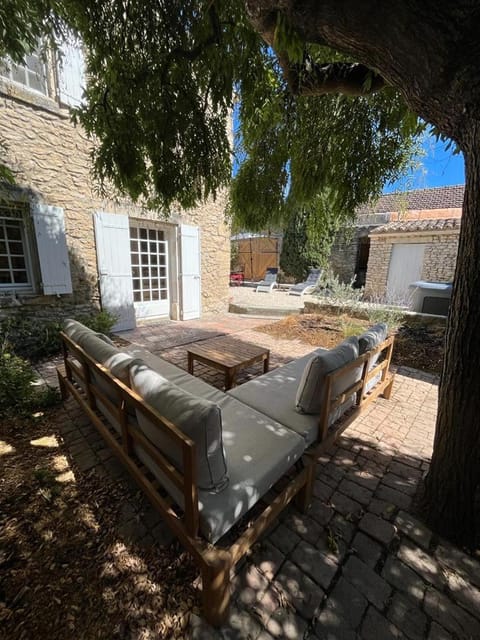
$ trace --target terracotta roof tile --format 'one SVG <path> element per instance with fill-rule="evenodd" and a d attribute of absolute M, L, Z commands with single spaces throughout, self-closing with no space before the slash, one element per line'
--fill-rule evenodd
<path fill-rule="evenodd" d="M 444 218 L 442 219 L 430 219 L 408 220 L 404 220 L 388 223 L 378 227 L 371 231 L 371 234 L 386 234 L 415 232 L 438 231 L 460 230 L 461 218 Z"/>
<path fill-rule="evenodd" d="M 425 210 L 438 209 L 461 208 L 463 203 L 464 185 L 449 186 L 392 193 L 383 195 L 375 202 L 370 205 L 364 205 L 357 210 L 357 214 L 390 213 L 406 210 Z"/>

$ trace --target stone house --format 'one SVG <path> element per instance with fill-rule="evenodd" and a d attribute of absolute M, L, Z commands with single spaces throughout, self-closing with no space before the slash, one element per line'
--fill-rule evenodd
<path fill-rule="evenodd" d="M 366 297 L 400 303 L 406 303 L 410 294 L 409 284 L 420 280 L 445 283 L 452 282 L 455 268 L 462 209 L 464 185 L 456 185 L 382 195 L 373 206 L 359 208 L 352 236 L 345 238 L 337 239 L 332 252 L 331 263 L 334 270 L 344 281 L 350 281 L 357 273 L 360 286 L 365 285 Z"/>
<path fill-rule="evenodd" d="M 160 317 L 184 320 L 227 310 L 230 254 L 230 227 L 225 221 L 225 195 L 196 209 L 180 212 L 167 220 L 160 212 L 147 212 L 129 202 L 99 197 L 90 175 L 90 143 L 81 127 L 72 125 L 69 110 L 82 100 L 83 61 L 80 47 L 69 44 L 63 47 L 63 57 L 49 53 L 45 59 L 36 54 L 28 55 L 23 65 L 0 63 L 0 160 L 14 172 L 16 185 L 0 184 L 0 315 L 16 313 L 51 319 L 88 312 L 95 308 L 107 309 L 117 316 L 117 331 L 135 326 L 136 320 Z"/>

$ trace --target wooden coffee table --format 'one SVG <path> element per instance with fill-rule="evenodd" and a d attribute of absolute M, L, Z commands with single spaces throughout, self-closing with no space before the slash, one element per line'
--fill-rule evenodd
<path fill-rule="evenodd" d="M 230 389 L 234 386 L 237 373 L 255 363 L 263 361 L 263 372 L 266 373 L 269 369 L 269 350 L 251 344 L 245 343 L 237 339 L 229 337 L 221 337 L 204 341 L 188 346 L 187 350 L 188 358 L 188 372 L 193 375 L 194 363 L 195 360 L 202 363 L 224 372 L 225 376 L 225 386 L 226 390 Z"/>

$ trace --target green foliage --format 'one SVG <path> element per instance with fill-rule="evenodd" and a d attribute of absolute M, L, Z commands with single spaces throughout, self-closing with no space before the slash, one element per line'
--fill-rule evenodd
<path fill-rule="evenodd" d="M 280 257 L 280 266 L 287 276 L 292 276 L 298 281 L 303 281 L 308 274 L 309 268 L 325 266 L 330 252 L 331 245 L 336 228 L 336 221 L 329 216 L 328 202 L 326 202 L 321 234 L 309 233 L 311 224 L 311 217 L 307 210 L 300 208 L 293 212 L 283 235 L 282 250 Z M 318 215 L 314 220 L 318 225 Z"/>
<path fill-rule="evenodd" d="M 8 56 L 15 62 L 21 62 L 27 54 L 37 47 L 42 38 L 49 37 L 53 39 L 62 33 L 62 26 L 58 18 L 63 3 L 59 0 L 3 0 L 0 4 L 0 59 Z"/>
<path fill-rule="evenodd" d="M 0 322 L 0 343 L 8 343 L 17 355 L 28 359 L 33 362 L 59 353 L 61 348 L 59 333 L 62 327 L 62 319 L 51 321 L 44 321 L 16 315 L 4 318 Z M 116 321 L 115 317 L 107 311 L 100 312 L 78 317 L 78 320 L 94 331 L 109 334 Z"/>
<path fill-rule="evenodd" d="M 80 316 L 75 318 L 80 322 L 94 331 L 103 333 L 109 335 L 113 327 L 117 321 L 117 317 L 106 310 L 102 310 L 96 313 L 84 316 Z"/>
<path fill-rule="evenodd" d="M 322 279 L 322 288 L 317 296 L 322 299 L 337 307 L 339 314 L 346 310 L 353 312 L 359 310 L 362 305 L 363 295 L 363 288 L 357 289 L 353 289 L 354 279 L 348 283 L 344 283 L 340 281 L 339 277 L 331 272 L 326 272 Z"/>
<path fill-rule="evenodd" d="M 341 220 L 351 218 L 355 207 L 379 193 L 384 182 L 396 178 L 405 168 L 419 128 L 418 119 L 409 112 L 401 95 L 390 88 L 368 97 L 354 98 L 330 95 L 319 98 L 298 98 L 290 95 L 277 60 L 248 20 L 243 2 L 200 0 L 163 0 L 153 3 L 143 0 L 132 3 L 71 0 L 63 5 L 61 16 L 78 30 L 87 48 L 88 105 L 77 110 L 75 118 L 96 141 L 93 153 L 94 172 L 106 194 L 111 184 L 118 191 L 168 214 L 175 206 L 192 207 L 231 182 L 231 143 L 226 125 L 234 108 L 239 112 L 239 126 L 235 134 L 233 155 L 237 170 L 230 189 L 229 215 L 239 227 L 256 230 L 287 223 L 291 209 L 305 206 L 318 221 L 309 229 L 320 234 L 325 220 L 318 194 L 327 192 L 331 214 Z M 304 42 L 280 11 L 276 17 L 275 45 L 294 63 L 307 59 L 315 62 L 345 60 L 338 52 Z"/>
<path fill-rule="evenodd" d="M 352 218 L 356 206 L 378 194 L 385 181 L 395 179 L 404 170 L 421 126 L 398 92 L 390 88 L 366 97 L 352 98 L 347 96 L 295 97 L 290 94 L 278 61 L 247 19 L 244 2 L 223 0 L 171 0 L 123 2 L 100 2 L 96 0 L 7 0 L 0 9 L 0 25 L 4 25 L 3 37 L 0 31 L 0 50 L 18 59 L 35 44 L 39 34 L 61 30 L 61 23 L 53 21 L 51 9 L 82 36 L 87 55 L 87 104 L 76 111 L 75 118 L 95 141 L 92 154 L 94 173 L 105 196 L 114 190 L 167 214 L 179 206 L 189 209 L 231 182 L 231 142 L 227 125 L 233 109 L 238 110 L 239 126 L 234 136 L 233 155 L 237 170 L 231 186 L 228 213 L 238 227 L 254 230 L 287 224 L 290 212 L 303 207 L 310 212 L 309 234 L 322 235 L 326 224 L 334 217 L 340 224 Z M 303 42 L 282 12 L 276 14 L 275 46 L 294 63 L 306 60 L 316 63 L 347 60 L 346 56 L 328 48 Z M 328 197 L 329 219 L 325 217 L 324 200 Z"/>
<path fill-rule="evenodd" d="M 69 2 L 66 12 L 67 19 L 78 27 L 88 51 L 87 63 L 90 80 L 87 89 L 88 106 L 78 111 L 77 117 L 88 133 L 100 140 L 93 153 L 95 174 L 106 190 L 110 181 L 120 191 L 168 214 L 173 205 L 189 208 L 210 195 L 216 195 L 221 187 L 228 184 L 231 172 L 230 147 L 226 125 L 233 106 L 235 85 L 240 79 L 252 83 L 255 58 L 259 62 L 260 39 L 248 23 L 241 2 L 216 1 L 142 0 L 127 4 L 116 2 L 105 3 L 94 0 Z"/>
<path fill-rule="evenodd" d="M 54 388 L 38 389 L 34 384 L 37 377 L 29 362 L 14 354 L 8 345 L 4 343 L 0 351 L 0 416 L 11 415 L 24 415 L 53 405 L 59 400 L 59 394 Z"/>
<path fill-rule="evenodd" d="M 279 11 L 277 14 L 277 20 L 274 37 L 274 46 L 276 51 L 284 52 L 288 55 L 288 59 L 294 63 L 298 63 L 302 61 L 305 48 L 305 44 L 299 33 L 293 28 L 291 24 L 283 13 Z"/>
<path fill-rule="evenodd" d="M 347 338 L 352 336 L 356 336 L 364 332 L 364 327 L 357 323 L 350 321 L 345 320 L 341 322 L 341 328 L 345 338 Z"/>
<path fill-rule="evenodd" d="M 372 303 L 367 306 L 366 311 L 369 321 L 373 324 L 384 322 L 388 325 L 389 330 L 396 331 L 405 321 L 405 311 L 401 308 L 385 305 Z"/>
<path fill-rule="evenodd" d="M 57 354 L 60 350 L 59 332 L 61 328 L 61 322 L 49 321 L 49 322 L 33 319 L 19 315 L 3 318 L 0 322 L 0 342 L 9 344 L 12 350 L 19 356 L 27 358 L 34 362 L 42 358 Z"/>

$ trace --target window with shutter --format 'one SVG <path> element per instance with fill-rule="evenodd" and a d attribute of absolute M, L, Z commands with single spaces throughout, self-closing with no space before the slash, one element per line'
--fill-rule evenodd
<path fill-rule="evenodd" d="M 58 91 L 60 103 L 73 107 L 81 105 L 85 80 L 85 67 L 83 54 L 80 41 L 71 41 L 63 43 L 59 46 L 58 65 Z"/>

